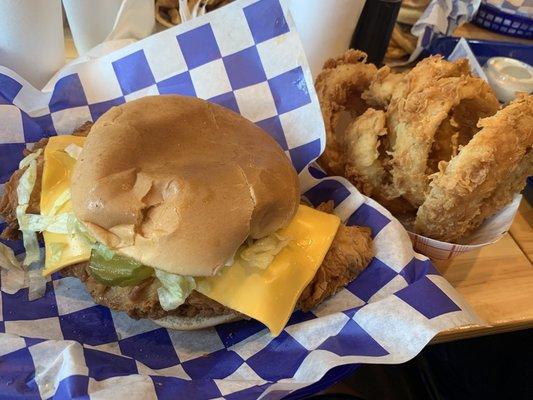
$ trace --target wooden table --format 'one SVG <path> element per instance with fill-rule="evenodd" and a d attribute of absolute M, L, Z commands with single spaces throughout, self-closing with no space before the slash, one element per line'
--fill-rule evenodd
<path fill-rule="evenodd" d="M 432 343 L 442 342 L 527 328 L 533 328 L 533 208 L 523 199 L 510 232 L 499 241 L 474 252 L 466 253 L 446 262 L 435 262 L 436 267 L 443 275 L 463 296 L 488 326 L 471 326 L 443 332 L 436 336 Z"/>
<path fill-rule="evenodd" d="M 533 40 L 522 38 L 518 38 L 497 33 L 484 29 L 476 25 L 469 23 L 457 27 L 457 28 L 453 33 L 454 36 L 463 37 L 469 39 L 490 40 L 495 41 L 517 43 L 533 45 Z"/>

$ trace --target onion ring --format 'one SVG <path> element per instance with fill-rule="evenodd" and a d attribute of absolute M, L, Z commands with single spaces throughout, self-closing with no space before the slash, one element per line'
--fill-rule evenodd
<path fill-rule="evenodd" d="M 360 116 L 351 122 L 345 132 L 346 177 L 351 181 L 367 196 L 372 196 L 379 193 L 386 179 L 387 173 L 380 158 L 380 136 L 386 135 L 386 120 L 384 111 L 369 108 Z"/>
<path fill-rule="evenodd" d="M 368 88 L 372 78 L 377 73 L 377 68 L 371 64 L 366 64 L 366 54 L 360 51 L 349 50 L 341 56 L 326 61 L 322 72 L 317 76 L 315 84 L 325 124 L 327 148 L 319 159 L 321 164 L 330 175 L 342 175 L 344 171 L 344 164 L 341 157 L 342 147 L 342 139 L 335 134 L 335 129 L 339 121 L 340 113 L 345 110 L 350 110 L 353 114 L 358 115 L 366 108 L 360 97 L 361 93 Z"/>
<path fill-rule="evenodd" d="M 488 84 L 481 79 L 468 76 L 443 78 L 429 86 L 420 90 L 410 92 L 404 100 L 398 103 L 396 116 L 397 122 L 389 132 L 395 137 L 392 147 L 392 175 L 394 185 L 398 190 L 414 207 L 418 207 L 424 202 L 429 180 L 426 173 L 429 156 L 438 129 L 447 118 L 452 110 L 466 100 L 472 100 L 469 104 L 471 117 L 476 121 L 480 118 L 491 115 L 498 110 L 499 104 Z"/>
<path fill-rule="evenodd" d="M 406 73 L 393 73 L 388 66 L 384 66 L 378 70 L 367 90 L 364 91 L 361 96 L 369 106 L 385 109 L 391 101 L 392 95 L 395 89 L 396 85 L 398 85 L 404 77 Z"/>
<path fill-rule="evenodd" d="M 375 199 L 393 213 L 414 215 L 414 209 L 403 199 L 399 195 L 397 190 L 391 185 L 389 172 L 386 168 L 388 164 L 387 156 L 382 145 L 387 134 L 385 112 L 369 108 L 360 116 L 351 122 L 346 129 L 344 141 L 345 145 L 344 156 L 346 161 L 345 170 L 345 176 L 364 194 Z"/>
<path fill-rule="evenodd" d="M 531 154 L 533 146 L 533 95 L 521 95 L 509 105 L 492 116 L 479 121 L 478 126 L 482 128 L 459 153 L 432 179 L 428 196 L 418 210 L 415 225 L 416 232 L 439 240 L 455 241 L 479 226 L 484 219 L 493 214 L 511 199 L 513 194 L 522 187 L 527 176 L 533 173 L 533 158 Z"/>

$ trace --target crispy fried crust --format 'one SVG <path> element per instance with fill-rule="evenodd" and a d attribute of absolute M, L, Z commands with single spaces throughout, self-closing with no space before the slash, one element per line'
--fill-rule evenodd
<path fill-rule="evenodd" d="M 532 160 L 533 132 L 533 95 L 521 95 L 516 100 L 493 116 L 480 120 L 479 125 L 482 128 L 460 152 L 457 156 L 452 159 L 443 170 L 434 176 L 430 186 L 429 194 L 417 213 L 415 228 L 418 233 L 440 240 L 453 241 L 457 240 L 477 227 L 487 217 L 493 214 L 512 199 L 512 195 L 523 187 L 527 176 L 533 174 Z"/>
<path fill-rule="evenodd" d="M 395 129 L 398 124 L 403 112 L 403 105 L 409 93 L 415 93 L 430 86 L 440 79 L 451 77 L 471 76 L 470 68 L 466 59 L 458 60 L 454 62 L 449 62 L 445 60 L 440 56 L 431 56 L 421 61 L 411 70 L 395 80 L 389 103 L 386 107 L 387 111 L 387 125 L 389 132 L 389 150 L 393 150 L 396 139 L 396 134 Z M 385 85 L 392 85 L 385 79 L 381 85 L 375 82 L 371 83 L 375 86 L 374 90 L 379 91 L 381 86 L 383 91 Z"/>
<path fill-rule="evenodd" d="M 394 186 L 414 207 L 420 206 L 424 201 L 429 180 L 426 172 L 430 153 L 438 130 L 441 125 L 448 117 L 451 111 L 465 101 L 470 101 L 470 114 L 472 119 L 476 121 L 480 118 L 491 115 L 498 110 L 499 104 L 491 89 L 487 83 L 481 79 L 468 76 L 462 76 L 439 79 L 431 85 L 418 91 L 409 93 L 405 99 L 397 105 L 400 114 L 393 129 L 395 140 L 392 150 L 392 174 Z"/>
<path fill-rule="evenodd" d="M 327 148 L 320 158 L 320 162 L 327 172 L 333 175 L 343 175 L 344 169 L 341 154 L 343 142 L 335 133 L 341 112 L 347 110 L 358 116 L 365 108 L 360 99 L 361 93 L 368 88 L 372 78 L 378 70 L 374 65 L 366 63 L 366 54 L 360 51 L 349 50 L 340 57 L 327 60 L 321 73 L 317 76 L 315 84 L 325 124 Z"/>
<path fill-rule="evenodd" d="M 106 306 L 114 310 L 127 312 L 130 317 L 137 319 L 143 318 L 158 319 L 170 315 L 189 317 L 200 315 L 207 317 L 229 314 L 233 313 L 233 311 L 195 291 L 186 299 L 185 303 L 176 309 L 171 311 L 166 311 L 161 308 L 158 298 L 157 290 L 160 285 L 156 279 L 151 278 L 136 286 L 132 287 L 107 286 L 99 283 L 92 277 L 88 271 L 88 263 L 81 263 L 65 268 L 61 271 L 62 275 L 78 278 L 84 283 L 87 290 L 96 303 Z"/>
<path fill-rule="evenodd" d="M 385 183 L 387 172 L 380 157 L 380 137 L 386 135 L 386 125 L 385 112 L 370 108 L 360 116 L 353 120 L 347 128 L 345 132 L 346 177 L 356 184 L 366 196 L 378 195 L 382 187 Z"/>
<path fill-rule="evenodd" d="M 391 100 L 393 94 L 396 89 L 396 86 L 400 84 L 405 74 L 403 73 L 393 73 L 388 66 L 382 66 L 373 78 L 368 88 L 361 95 L 362 99 L 370 106 L 382 109 L 386 109 Z"/>
<path fill-rule="evenodd" d="M 385 148 L 386 137 L 387 133 L 385 111 L 369 108 L 360 116 L 353 120 L 345 130 L 345 143 L 344 156 L 346 160 L 345 171 L 345 176 L 364 194 L 375 199 L 392 212 L 396 214 L 414 214 L 414 209 L 406 200 L 401 197 L 396 189 L 392 184 L 389 171 L 389 163 Z"/>
<path fill-rule="evenodd" d="M 137 319 L 141 318 L 158 319 L 168 316 L 193 317 L 197 316 L 208 317 L 234 314 L 234 311 L 195 291 L 187 298 L 184 304 L 174 310 L 166 311 L 161 308 L 157 295 L 158 281 L 151 278 L 140 285 L 133 287 L 106 286 L 99 283 L 88 273 L 87 262 L 62 269 L 62 275 L 75 277 L 81 280 L 85 285 L 89 293 L 97 303 L 118 311 L 126 311 L 130 317 Z M 304 290 L 297 304 L 297 308 L 307 311 L 313 308 L 327 298 L 335 294 L 355 278 L 368 264 L 373 256 L 372 242 L 369 229 L 353 226 L 349 227 L 341 225 L 333 242 L 323 262 L 312 281 Z"/>
<path fill-rule="evenodd" d="M 307 311 L 312 309 L 324 300 L 336 293 L 357 277 L 368 265 L 374 254 L 371 236 L 370 228 L 354 226 L 347 226 L 341 225 L 327 254 L 317 273 L 312 281 L 306 288 L 301 295 L 297 304 L 297 308 Z M 332 212 L 334 202 L 330 202 L 320 205 L 318 209 L 325 212 Z"/>
<path fill-rule="evenodd" d="M 345 131 L 343 152 L 334 144 L 333 151 L 338 153 L 338 164 L 345 167 L 344 174 L 361 192 L 376 199 L 400 219 L 406 227 L 426 236 L 445 241 L 456 242 L 463 240 L 487 218 L 493 215 L 510 202 L 525 184 L 525 177 L 533 174 L 530 138 L 533 124 L 532 95 L 522 95 L 502 112 L 494 93 L 484 81 L 472 75 L 466 59 L 449 62 L 437 55 L 423 60 L 407 73 L 394 75 L 387 66 L 377 71 L 361 98 L 370 107 L 362 115 L 354 119 Z M 319 97 L 328 91 L 318 91 Z"/>
<path fill-rule="evenodd" d="M 158 300 L 157 289 L 159 285 L 157 280 L 150 278 L 138 286 L 130 287 L 111 287 L 100 284 L 87 271 L 87 262 L 64 268 L 61 272 L 65 276 L 76 277 L 82 281 L 90 294 L 97 303 L 119 311 L 125 311 L 133 318 L 141 318 L 160 319 L 168 316 L 191 317 L 210 317 L 224 315 L 234 315 L 235 312 L 195 291 L 188 297 L 183 305 L 172 311 L 166 311 L 161 308 Z M 368 264 L 373 256 L 372 241 L 369 228 L 341 225 L 323 262 L 314 278 L 301 295 L 297 307 L 305 310 L 309 310 L 344 287 L 358 275 Z M 17 238 L 19 234 L 15 211 L 17 203 L 16 188 L 22 171 L 17 170 L 11 178 L 9 186 L 0 202 L 3 206 L 2 210 L 4 218 L 11 221 L 4 233 L 8 231 L 9 237 Z M 36 200 L 31 212 L 39 214 L 40 185 L 32 194 Z M 323 212 L 332 212 L 334 203 L 330 202 L 319 207 Z M 86 135 L 91 126 L 86 125 L 84 130 L 77 132 Z M 38 146 L 43 149 L 47 143 L 44 139 Z M 42 159 L 41 167 L 38 171 L 38 182 L 42 174 Z"/>

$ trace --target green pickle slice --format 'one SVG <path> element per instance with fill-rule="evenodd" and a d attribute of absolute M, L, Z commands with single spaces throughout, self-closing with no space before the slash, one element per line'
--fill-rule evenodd
<path fill-rule="evenodd" d="M 130 286 L 134 286 L 139 284 L 155 274 L 153 268 L 146 266 L 130 258 L 115 254 L 110 257 L 109 252 L 105 254 L 97 249 L 92 249 L 89 265 L 89 271 L 92 277 L 99 282 L 108 286 L 118 286 L 123 287 Z"/>

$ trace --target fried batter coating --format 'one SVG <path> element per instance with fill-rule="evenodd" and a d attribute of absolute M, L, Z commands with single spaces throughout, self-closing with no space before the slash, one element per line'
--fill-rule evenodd
<path fill-rule="evenodd" d="M 391 184 L 389 177 L 389 171 L 385 168 L 389 165 L 383 144 L 387 142 L 384 137 L 387 133 L 385 111 L 369 108 L 360 116 L 351 122 L 345 132 L 345 148 L 344 156 L 346 160 L 345 175 L 362 193 L 375 199 L 391 211 L 395 213 L 410 213 L 414 211 L 404 199 L 400 198 L 398 192 Z"/>
<path fill-rule="evenodd" d="M 489 85 L 481 79 L 468 76 L 462 76 L 439 79 L 431 85 L 418 91 L 410 92 L 404 100 L 398 103 L 398 112 L 397 123 L 393 128 L 395 139 L 392 150 L 392 174 L 394 186 L 414 207 L 420 206 L 424 201 L 429 181 L 427 174 L 428 161 L 438 128 L 448 117 L 451 111 L 465 100 L 470 100 L 470 116 L 475 120 L 492 114 L 498 110 L 499 104 Z"/>
<path fill-rule="evenodd" d="M 157 293 L 159 282 L 151 278 L 134 287 L 106 286 L 96 281 L 88 271 L 88 263 L 84 262 L 64 268 L 61 273 L 65 276 L 72 276 L 81 280 L 96 303 L 109 307 L 115 310 L 127 312 L 133 319 L 145 318 L 156 319 L 171 315 L 190 317 L 198 315 L 208 317 L 235 313 L 236 312 L 195 291 L 187 298 L 184 304 L 174 310 L 166 311 L 161 308 Z M 307 311 L 339 291 L 357 276 L 368 265 L 374 254 L 369 228 L 341 225 L 317 273 L 300 297 L 297 307 Z M 23 170 L 18 170 L 13 173 L 0 200 L 1 215 L 9 222 L 1 236 L 17 240 L 20 234 L 16 218 L 17 197 L 16 188 Z M 33 201 L 31 212 L 38 214 L 40 209 L 41 186 L 36 185 L 32 194 Z M 333 201 L 319 205 L 318 210 L 331 213 L 333 209 Z M 91 125 L 84 125 L 84 129 L 76 131 L 75 134 L 87 136 Z M 46 146 L 48 140 L 44 139 L 30 151 L 35 151 Z M 43 161 L 41 156 L 40 167 L 37 172 L 37 182 L 41 182 Z"/>
<path fill-rule="evenodd" d="M 533 95 L 521 95 L 509 105 L 491 117 L 485 118 L 479 121 L 480 130 L 460 152 L 447 165 L 444 170 L 436 174 L 430 184 L 429 194 L 417 212 L 415 228 L 418 233 L 443 241 L 456 241 L 477 227 L 487 217 L 493 214 L 512 199 L 512 195 L 522 187 L 527 176 L 533 174 L 531 155 L 533 143 Z"/>
<path fill-rule="evenodd" d="M 345 172 L 341 154 L 343 144 L 341 138 L 337 137 L 335 131 L 341 112 L 347 109 L 356 115 L 361 114 L 366 107 L 360 98 L 362 92 L 367 89 L 377 69 L 373 64 L 366 64 L 366 54 L 360 51 L 350 50 L 338 58 L 326 60 L 322 71 L 316 79 L 315 84 L 325 124 L 327 148 L 320 158 L 320 163 L 330 175 L 341 175 Z"/>
<path fill-rule="evenodd" d="M 369 85 L 368 89 L 361 94 L 362 99 L 370 106 L 382 109 L 386 109 L 391 100 L 394 90 L 404 77 L 405 73 L 393 73 L 388 66 L 384 66 L 379 69 Z"/>
<path fill-rule="evenodd" d="M 369 108 L 363 114 L 352 121 L 345 131 L 345 136 L 344 140 L 345 144 L 346 168 L 346 177 L 356 185 L 358 189 L 368 196 L 376 195 L 386 180 L 387 173 L 380 158 L 380 137 L 386 135 L 386 125 L 385 112 L 380 110 Z"/>
<path fill-rule="evenodd" d="M 368 265 L 374 255 L 374 252 L 370 229 L 366 227 L 352 226 L 346 226 L 341 224 L 337 232 L 333 242 L 315 276 L 301 294 L 297 304 L 297 308 L 306 311 L 310 310 L 327 298 L 333 295 L 339 291 L 358 276 Z M 333 210 L 333 202 L 329 201 L 318 206 L 318 210 L 331 213 Z"/>
<path fill-rule="evenodd" d="M 480 208 L 480 213 L 473 219 L 472 219 L 465 235 L 467 235 L 480 226 L 484 220 L 494 215 L 502 208 L 511 202 L 515 194 L 520 192 L 523 188 L 527 177 L 533 175 L 533 150 L 529 148 L 526 154 L 519 163 L 517 167 L 504 182 L 500 184 L 489 198 L 484 201 Z"/>
<path fill-rule="evenodd" d="M 387 67 L 380 68 L 374 75 L 368 87 L 361 95 L 362 101 L 375 109 L 369 109 L 350 124 L 344 133 L 344 151 L 338 149 L 339 138 L 334 150 L 340 157 L 340 163 L 345 165 L 345 176 L 363 193 L 375 199 L 391 211 L 407 228 L 429 237 L 452 242 L 461 240 L 512 200 L 513 196 L 524 186 L 525 177 L 533 174 L 530 138 L 533 127 L 531 104 L 531 96 L 522 95 L 503 111 L 498 112 L 500 105 L 490 87 L 481 79 L 472 75 L 466 59 L 450 62 L 437 55 L 420 61 L 410 72 L 395 74 Z M 502 138 L 496 137 L 500 131 Z"/>
<path fill-rule="evenodd" d="M 176 316 L 191 317 L 199 316 L 208 317 L 231 314 L 235 312 L 234 311 L 207 297 L 195 291 L 186 299 L 185 303 L 174 310 L 166 311 L 161 308 L 157 292 L 160 283 L 152 278 L 134 287 L 107 286 L 99 283 L 91 276 L 87 269 L 88 263 L 80 263 L 62 270 L 63 276 L 72 276 L 81 280 L 96 303 L 106 306 L 114 310 L 127 312 L 130 317 L 137 319 L 144 318 L 157 319 L 172 315 Z M 308 311 L 343 288 L 364 270 L 374 255 L 369 229 L 355 226 L 347 226 L 341 225 L 329 250 L 315 276 L 302 293 L 295 308 Z M 333 204 L 324 204 L 318 207 L 323 211 L 331 212 Z"/>
<path fill-rule="evenodd" d="M 462 59 L 452 62 L 447 61 L 438 55 L 426 58 L 421 61 L 412 69 L 403 75 L 395 84 L 390 97 L 390 101 L 387 107 L 387 124 L 389 131 L 389 141 L 391 150 L 394 147 L 396 139 L 396 133 L 395 128 L 398 124 L 403 110 L 403 104 L 406 100 L 409 93 L 420 91 L 432 85 L 440 79 L 450 77 L 472 76 L 467 59 Z"/>

